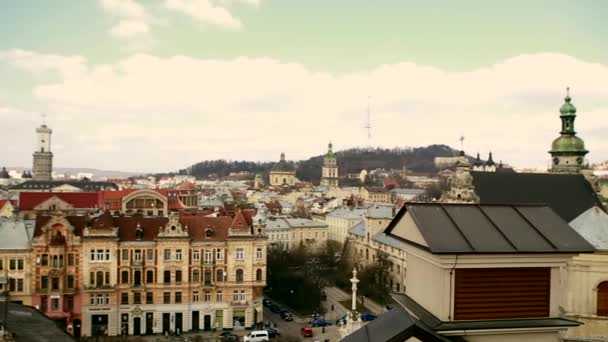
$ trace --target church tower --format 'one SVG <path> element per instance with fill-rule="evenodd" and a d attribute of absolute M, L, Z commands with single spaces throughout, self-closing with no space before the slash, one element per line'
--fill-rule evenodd
<path fill-rule="evenodd" d="M 33 155 L 33 179 L 40 181 L 48 181 L 52 180 L 52 163 L 53 155 L 51 151 L 51 138 L 52 130 L 45 124 L 43 124 L 36 129 L 37 137 L 37 147 Z"/>
<path fill-rule="evenodd" d="M 562 127 L 559 137 L 553 141 L 552 148 L 549 152 L 552 158 L 552 166 L 549 172 L 566 173 L 577 173 L 586 167 L 585 155 L 589 152 L 585 148 L 583 140 L 576 136 L 576 132 L 574 129 L 574 123 L 576 116 L 576 107 L 571 103 L 571 99 L 569 95 L 569 88 L 567 88 L 567 95 L 565 98 L 565 102 L 560 109 L 560 116 Z"/>
<path fill-rule="evenodd" d="M 324 162 L 322 168 L 321 186 L 332 187 L 338 187 L 338 169 L 336 156 L 332 150 L 333 146 L 331 142 L 328 145 L 328 150 L 324 157 Z"/>

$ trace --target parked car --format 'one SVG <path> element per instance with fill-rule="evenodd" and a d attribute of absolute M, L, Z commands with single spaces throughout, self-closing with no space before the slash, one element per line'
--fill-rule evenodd
<path fill-rule="evenodd" d="M 377 315 L 367 312 L 363 312 L 365 313 L 361 313 L 360 317 L 362 321 L 371 321 L 376 319 L 377 317 Z"/>
<path fill-rule="evenodd" d="M 332 323 L 326 320 L 322 319 L 316 319 L 311 322 L 312 327 L 318 327 L 331 326 L 332 324 Z"/>
<path fill-rule="evenodd" d="M 270 338 L 272 338 L 280 336 L 280 333 L 278 329 L 272 328 L 267 328 L 266 331 L 267 331 Z"/>
<path fill-rule="evenodd" d="M 230 332 L 226 332 L 221 334 L 221 340 L 224 342 L 239 342 L 239 336 L 236 335 Z"/>
<path fill-rule="evenodd" d="M 292 314 L 285 310 L 283 311 L 281 311 L 280 316 L 284 321 L 293 321 L 293 317 Z"/>
<path fill-rule="evenodd" d="M 269 300 L 270 299 L 265 298 L 263 300 L 263 306 L 268 307 L 273 303 Z"/>
<path fill-rule="evenodd" d="M 279 313 L 283 310 L 279 305 L 272 303 L 269 307 L 270 311 L 272 311 L 274 313 Z"/>
<path fill-rule="evenodd" d="M 268 342 L 270 338 L 269 335 L 268 331 L 264 330 L 256 330 L 258 331 L 253 331 L 251 332 L 247 335 L 243 337 L 243 341 L 246 342 Z"/>
<path fill-rule="evenodd" d="M 239 342 L 239 338 L 238 335 L 232 334 L 234 333 L 229 333 L 229 334 L 222 336 L 222 341 L 227 342 Z"/>
<path fill-rule="evenodd" d="M 304 337 L 313 337 L 313 330 L 310 326 L 306 326 L 301 328 L 301 335 Z"/>
<path fill-rule="evenodd" d="M 336 320 L 336 325 L 345 324 L 346 322 L 346 318 L 347 320 L 348 315 L 344 314 L 346 315 L 344 315 Z"/>

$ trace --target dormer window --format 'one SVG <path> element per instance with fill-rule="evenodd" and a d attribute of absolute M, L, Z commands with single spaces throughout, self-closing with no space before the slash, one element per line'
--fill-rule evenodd
<path fill-rule="evenodd" d="M 214 235 L 214 231 L 212 229 L 208 228 L 205 231 L 205 236 L 208 237 L 213 237 Z"/>

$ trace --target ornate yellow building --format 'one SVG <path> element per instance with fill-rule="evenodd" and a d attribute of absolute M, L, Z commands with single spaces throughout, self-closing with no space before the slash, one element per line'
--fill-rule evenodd
<path fill-rule="evenodd" d="M 298 181 L 295 175 L 295 169 L 292 163 L 285 161 L 285 154 L 281 153 L 280 161 L 274 165 L 270 174 L 270 186 L 294 186 Z"/>
<path fill-rule="evenodd" d="M 73 320 L 68 320 L 68 325 L 73 324 L 75 335 L 85 336 L 129 334 L 136 335 L 218 329 L 229 329 L 235 327 L 250 327 L 262 320 L 262 290 L 266 283 L 266 239 L 261 232 L 254 232 L 251 222 L 241 211 L 233 217 L 205 217 L 200 215 L 171 213 L 168 217 L 132 216 L 113 216 L 106 211 L 93 217 L 67 217 L 39 218 L 49 232 L 65 231 L 62 241 L 79 241 L 77 270 L 59 269 L 52 274 L 75 274 L 76 287 L 70 286 L 59 276 L 57 291 L 46 294 L 44 298 L 59 298 L 61 312 L 67 307 L 66 298 L 73 298 Z M 41 290 L 41 279 L 35 279 L 34 284 Z M 48 271 L 36 270 L 40 277 Z M 54 313 L 46 305 L 45 313 Z M 45 235 L 44 230 L 39 229 L 39 235 Z M 34 254 L 47 253 L 39 249 Z"/>

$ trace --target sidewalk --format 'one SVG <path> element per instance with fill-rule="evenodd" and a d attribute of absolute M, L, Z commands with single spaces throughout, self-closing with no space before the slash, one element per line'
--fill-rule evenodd
<path fill-rule="evenodd" d="M 336 298 L 336 302 L 339 301 L 348 300 L 352 298 L 352 295 L 336 287 L 330 287 L 325 289 L 327 295 L 329 300 L 330 292 Z M 364 306 L 368 308 L 371 312 L 377 315 L 384 313 L 384 308 L 367 297 L 364 297 Z M 335 307 L 339 306 L 344 309 L 346 313 L 351 308 L 345 308 L 339 303 L 334 303 Z M 358 295 L 358 301 L 360 297 Z"/>

